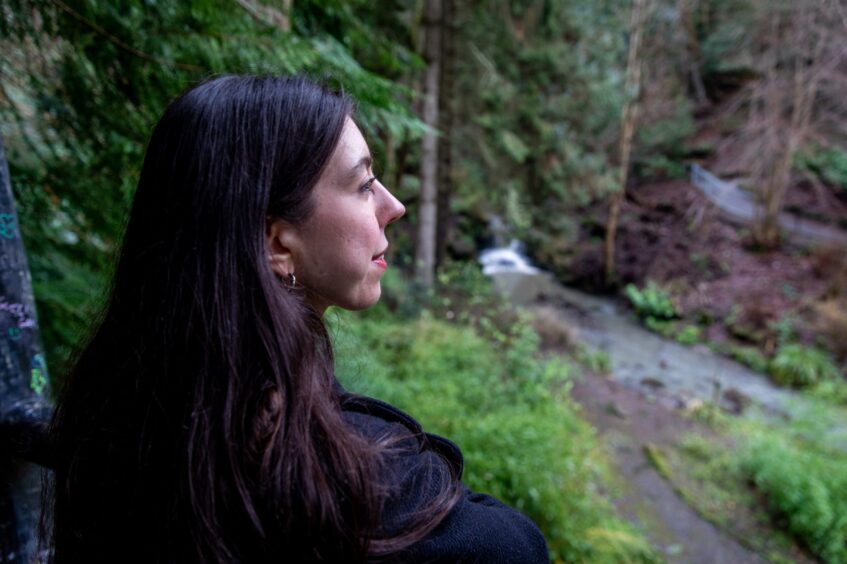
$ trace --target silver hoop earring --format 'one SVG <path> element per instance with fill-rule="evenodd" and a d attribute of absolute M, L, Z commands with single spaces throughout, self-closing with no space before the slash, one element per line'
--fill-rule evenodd
<path fill-rule="evenodd" d="M 296 287 L 296 277 L 293 272 L 288 274 L 288 290 L 291 291 L 295 289 Z"/>

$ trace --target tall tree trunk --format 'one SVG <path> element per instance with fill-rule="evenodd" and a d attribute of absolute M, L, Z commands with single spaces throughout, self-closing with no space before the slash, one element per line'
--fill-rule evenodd
<path fill-rule="evenodd" d="M 24 460 L 44 460 L 43 441 L 50 412 L 48 374 L 40 343 L 30 276 L 17 219 L 3 143 L 0 136 L 0 332 L 0 456 L 0 562 L 35 562 L 36 528 L 40 511 L 40 470 Z"/>
<path fill-rule="evenodd" d="M 418 237 L 416 252 L 416 273 L 418 282 L 426 289 L 432 288 L 434 281 L 436 247 L 438 156 L 438 123 L 439 91 L 441 72 L 441 32 L 442 0 L 426 0 L 425 9 L 425 45 L 424 50 L 426 65 L 424 91 L 423 119 L 429 130 L 424 134 L 421 161 L 421 195 L 419 209 Z"/>
<path fill-rule="evenodd" d="M 686 62 L 688 70 L 690 85 L 694 93 L 698 106 L 704 106 L 709 102 L 700 70 L 702 62 L 702 55 L 695 27 L 693 13 L 696 3 L 700 0 L 677 0 L 677 8 L 681 24 L 686 40 L 686 49 L 687 53 Z"/>
<path fill-rule="evenodd" d="M 753 230 L 754 240 L 765 248 L 774 248 L 780 244 L 779 220 L 791 181 L 791 171 L 796 154 L 808 136 L 820 81 L 825 69 L 822 59 L 827 37 L 816 33 L 814 28 L 817 6 L 813 4 L 809 6 L 797 6 L 788 14 L 775 13 L 771 16 L 769 44 L 764 59 L 768 62 L 759 99 L 763 113 L 755 117 L 764 124 L 765 152 L 758 161 L 754 175 L 760 191 L 760 204 Z M 780 53 L 786 43 L 797 46 L 790 56 L 791 64 L 786 64 L 785 55 Z M 786 18 L 790 19 L 790 30 L 787 38 L 784 24 Z"/>
<path fill-rule="evenodd" d="M 605 279 L 607 286 L 614 281 L 615 246 L 621 206 L 625 198 L 626 188 L 634 135 L 638 116 L 642 63 L 640 54 L 643 33 L 649 0 L 634 0 L 630 20 L 630 38 L 627 61 L 625 86 L 627 97 L 623 110 L 619 155 L 620 180 L 617 192 L 612 197 L 607 221 L 604 253 Z"/>
<path fill-rule="evenodd" d="M 439 169 L 436 240 L 436 266 L 442 264 L 446 257 L 451 227 L 452 159 L 452 149 L 454 118 L 454 103 L 453 99 L 455 78 L 455 7 L 454 0 L 443 0 L 441 56 L 442 65 L 439 104 L 439 117 L 441 134 L 438 147 Z"/>

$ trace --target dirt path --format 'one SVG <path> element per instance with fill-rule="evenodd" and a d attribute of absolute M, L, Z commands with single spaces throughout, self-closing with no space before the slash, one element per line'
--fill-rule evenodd
<path fill-rule="evenodd" d="M 733 538 L 702 518 L 677 495 L 670 484 L 660 475 L 647 459 L 645 448 L 649 446 L 672 446 L 683 433 L 695 431 L 695 424 L 674 411 L 611 379 L 589 375 L 576 383 L 571 394 L 583 408 L 585 417 L 596 427 L 602 439 L 610 448 L 624 489 L 623 496 L 614 501 L 621 515 L 644 531 L 655 548 L 663 552 L 668 562 L 694 564 L 727 564 L 766 563 L 763 559 L 746 549 Z"/>

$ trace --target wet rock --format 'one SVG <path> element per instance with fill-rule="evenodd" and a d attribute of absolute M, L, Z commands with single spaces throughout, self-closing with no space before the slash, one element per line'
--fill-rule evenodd
<path fill-rule="evenodd" d="M 735 415 L 741 415 L 752 402 L 751 398 L 742 392 L 735 388 L 729 388 L 723 392 L 722 396 L 724 408 L 729 412 Z"/>
<path fill-rule="evenodd" d="M 628 413 L 615 403 L 613 402 L 609 402 L 604 406 L 604 410 L 609 414 L 624 420 L 628 418 Z"/>
<path fill-rule="evenodd" d="M 640 379 L 640 384 L 651 389 L 659 389 L 665 387 L 665 383 L 661 380 L 650 376 Z"/>
<path fill-rule="evenodd" d="M 680 403 L 680 408 L 685 412 L 691 414 L 695 413 L 705 408 L 705 402 L 698 398 L 688 397 L 682 397 L 678 399 Z"/>

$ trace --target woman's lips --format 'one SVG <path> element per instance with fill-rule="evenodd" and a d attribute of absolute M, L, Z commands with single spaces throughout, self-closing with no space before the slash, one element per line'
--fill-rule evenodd
<path fill-rule="evenodd" d="M 387 263 L 384 257 L 384 253 L 372 258 L 372 262 L 378 267 L 384 270 L 387 269 Z"/>

